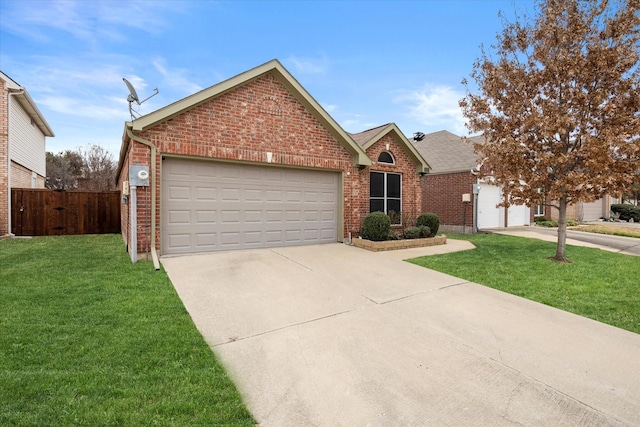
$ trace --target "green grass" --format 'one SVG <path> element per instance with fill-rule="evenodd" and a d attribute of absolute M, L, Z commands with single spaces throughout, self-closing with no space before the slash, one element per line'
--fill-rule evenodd
<path fill-rule="evenodd" d="M 631 331 L 640 334 L 640 258 L 628 255 L 617 254 L 590 248 L 567 246 L 567 256 L 573 263 L 563 264 L 546 259 L 555 254 L 555 243 L 545 242 L 539 240 L 494 234 L 479 234 L 474 236 L 448 235 L 449 238 L 469 240 L 476 246 L 475 250 L 416 258 L 410 262 L 551 306 Z"/>
<path fill-rule="evenodd" d="M 155 271 L 150 261 L 141 261 L 132 266 L 119 235 L 99 235 L 0 240 L 0 426 L 54 426 L 157 425 L 165 426 L 230 425 L 247 426 L 255 424 L 234 386 L 191 320 L 164 271 Z"/>

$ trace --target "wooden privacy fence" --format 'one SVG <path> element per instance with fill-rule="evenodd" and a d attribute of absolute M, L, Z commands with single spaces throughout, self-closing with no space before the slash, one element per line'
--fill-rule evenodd
<path fill-rule="evenodd" d="M 12 189 L 11 216 L 11 226 L 13 234 L 19 236 L 40 236 L 63 235 L 120 233 L 120 223 L 120 195 L 119 191 L 98 192 L 73 190 L 63 191 L 44 189 L 19 189 Z"/>

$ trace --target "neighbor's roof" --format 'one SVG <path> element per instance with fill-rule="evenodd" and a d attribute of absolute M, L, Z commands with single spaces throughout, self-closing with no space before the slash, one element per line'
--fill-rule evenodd
<path fill-rule="evenodd" d="M 406 151 L 416 164 L 418 172 L 423 172 L 427 169 L 431 169 L 430 165 L 407 138 L 402 133 L 395 123 L 390 123 L 354 134 L 350 134 L 354 141 L 364 148 L 366 150 L 383 137 L 388 134 L 392 134 L 407 150 Z"/>
<path fill-rule="evenodd" d="M 6 86 L 10 93 L 14 93 L 14 96 L 18 102 L 45 136 L 54 137 L 55 135 L 53 131 L 49 125 L 33 100 L 25 88 L 21 86 L 7 75 L 0 71 L 0 79 L 6 82 Z"/>
<path fill-rule="evenodd" d="M 231 91 L 236 88 L 267 74 L 273 75 L 289 92 L 293 94 L 296 98 L 316 119 L 322 123 L 327 130 L 354 157 L 354 164 L 361 165 L 371 165 L 371 161 L 363 150 L 338 124 L 284 67 L 278 60 L 275 59 L 180 100 L 139 118 L 135 119 L 130 125 L 133 131 L 143 131 L 172 118 L 188 110 Z"/>
<path fill-rule="evenodd" d="M 478 136 L 466 139 L 445 130 L 443 130 L 425 135 L 424 139 L 420 141 L 414 141 L 414 145 L 424 158 L 426 158 L 432 167 L 432 173 L 458 172 L 475 168 L 478 164 L 479 155 L 474 153 L 472 143 L 475 139 L 482 138 L 482 136 Z"/>

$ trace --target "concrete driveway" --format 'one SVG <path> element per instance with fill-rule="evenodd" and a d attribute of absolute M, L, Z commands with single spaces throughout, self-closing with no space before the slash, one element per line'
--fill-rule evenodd
<path fill-rule="evenodd" d="M 401 261 L 441 248 L 375 253 L 337 243 L 324 245 L 223 252 L 166 258 L 161 261 L 195 323 L 238 386 L 250 411 L 262 426 L 353 426 L 574 425 L 607 426 L 640 425 L 640 335 L 629 332 Z M 450 241 L 447 247 L 464 249 L 468 242 Z"/>

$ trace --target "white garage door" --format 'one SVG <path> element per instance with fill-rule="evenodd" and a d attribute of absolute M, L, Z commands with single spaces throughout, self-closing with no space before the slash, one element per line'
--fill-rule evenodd
<path fill-rule="evenodd" d="M 502 218 L 504 217 L 504 208 L 499 208 L 495 206 L 501 201 L 501 193 L 499 187 L 487 184 L 480 184 L 478 196 L 478 213 L 477 226 L 479 229 L 494 228 L 504 226 L 504 222 Z"/>
<path fill-rule="evenodd" d="M 337 241 L 338 217 L 338 194 L 339 174 L 331 172 L 168 158 L 164 160 L 162 166 L 162 228 L 161 237 L 163 254 L 189 253 L 222 250 L 311 244 Z"/>
<path fill-rule="evenodd" d="M 517 226 L 530 225 L 530 208 L 525 205 L 510 205 L 508 211 L 507 226 Z"/>

